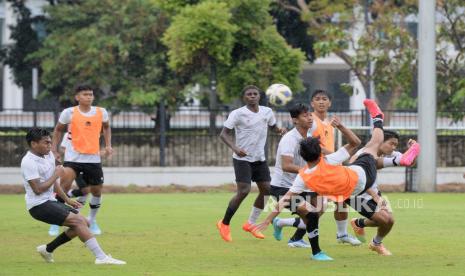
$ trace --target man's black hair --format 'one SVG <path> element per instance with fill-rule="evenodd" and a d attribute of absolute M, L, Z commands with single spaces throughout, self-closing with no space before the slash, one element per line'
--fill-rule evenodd
<path fill-rule="evenodd" d="M 261 91 L 257 86 L 253 85 L 248 85 L 246 86 L 242 89 L 241 94 L 242 98 L 244 96 L 246 91 L 253 89 L 258 91 L 260 93 Z"/>
<path fill-rule="evenodd" d="M 327 96 L 330 101 L 332 101 L 332 95 L 328 92 L 326 90 L 318 89 L 316 90 L 312 93 L 310 101 L 312 101 L 314 98 L 315 97 L 320 94 Z"/>
<path fill-rule="evenodd" d="M 396 138 L 398 140 L 400 139 L 398 133 L 394 131 L 390 130 L 384 130 L 384 141 L 386 141 L 392 138 Z"/>
<path fill-rule="evenodd" d="M 86 84 L 80 84 L 76 85 L 76 86 L 74 90 L 75 95 L 76 94 L 83 91 L 93 91 L 93 89 L 90 85 Z"/>
<path fill-rule="evenodd" d="M 320 159 L 321 154 L 321 150 L 320 141 L 319 137 L 315 138 L 316 137 L 308 137 L 300 142 L 300 148 L 299 152 L 303 159 L 307 162 L 312 162 L 318 160 L 319 157 Z"/>
<path fill-rule="evenodd" d="M 289 109 L 289 111 L 291 118 L 297 118 L 300 114 L 304 113 L 309 112 L 310 108 L 309 106 L 301 103 L 297 103 Z"/>
<path fill-rule="evenodd" d="M 50 136 L 50 132 L 48 130 L 41 128 L 34 127 L 29 130 L 26 135 L 26 140 L 29 146 L 31 146 L 31 144 L 34 140 L 34 142 L 38 142 L 44 137 Z"/>

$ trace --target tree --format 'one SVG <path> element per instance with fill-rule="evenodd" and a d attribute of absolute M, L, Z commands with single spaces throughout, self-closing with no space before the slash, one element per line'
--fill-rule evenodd
<path fill-rule="evenodd" d="M 43 47 L 31 55 L 31 59 L 40 61 L 43 71 L 41 79 L 47 93 L 61 93 L 61 100 L 71 99 L 72 89 L 77 83 L 86 82 L 96 86 L 99 90 L 101 97 L 100 103 L 114 108 L 125 109 L 135 105 L 150 110 L 162 99 L 173 106 L 182 96 L 182 78 L 178 77 L 167 66 L 166 47 L 161 43 L 160 38 L 168 26 L 168 19 L 155 4 L 149 1 L 117 0 L 90 0 L 86 1 L 67 1 L 48 7 L 47 11 L 50 17 L 47 26 L 49 34 L 45 40 Z M 57 88 L 63 89 L 58 92 Z"/>
<path fill-rule="evenodd" d="M 31 87 L 32 79 L 32 69 L 39 66 L 38 62 L 27 58 L 29 54 L 38 50 L 41 46 L 44 37 L 41 34 L 37 29 L 44 23 L 45 19 L 43 16 L 38 16 L 32 17 L 29 9 L 25 5 L 24 1 L 9 0 L 12 4 L 13 10 L 17 17 L 17 24 L 12 26 L 8 26 L 11 30 L 11 38 L 14 42 L 12 44 L 3 46 L 0 52 L 1 61 L 5 64 L 9 65 L 13 72 L 14 80 L 17 85 L 24 88 Z"/>
<path fill-rule="evenodd" d="M 195 5 L 189 5 L 180 10 L 173 18 L 173 23 L 167 31 L 163 40 L 169 49 L 170 63 L 171 67 L 192 80 L 205 80 L 210 71 L 212 60 L 216 66 L 218 75 L 217 88 L 221 100 L 226 102 L 238 98 L 241 90 L 245 84 L 252 83 L 264 88 L 274 82 L 282 82 L 287 84 L 295 91 L 299 91 L 303 88 L 298 75 L 304 58 L 302 52 L 287 45 L 285 41 L 277 32 L 268 11 L 271 0 L 264 1 L 258 0 L 233 0 L 229 1 L 200 1 Z"/>
<path fill-rule="evenodd" d="M 372 79 L 375 84 L 376 93 L 390 93 L 390 99 L 383 108 L 389 109 L 398 108 L 416 109 L 416 98 L 412 95 L 417 69 L 417 51 L 418 47 L 415 35 L 416 28 L 415 23 L 418 11 L 417 0 L 349 0 L 329 1 L 277 0 L 278 4 L 285 10 L 299 14 L 302 21 L 308 25 L 308 32 L 315 40 L 314 48 L 317 58 L 333 53 L 342 59 L 352 70 L 366 89 Z M 465 82 L 462 77 L 465 72 L 465 17 L 463 1 L 457 0 L 446 1 L 438 0 L 437 13 L 441 15 L 437 30 L 437 77 L 438 111 L 456 111 L 448 114 L 460 120 L 464 115 L 461 111 L 465 103 Z M 366 69 L 369 63 L 374 64 L 375 68 L 372 75 Z M 367 13 L 363 14 L 363 6 L 366 6 Z M 353 49 L 349 50 L 349 44 Z"/>

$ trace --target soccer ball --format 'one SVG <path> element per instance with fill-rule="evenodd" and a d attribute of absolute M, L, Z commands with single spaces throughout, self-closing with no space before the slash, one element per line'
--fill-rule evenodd
<path fill-rule="evenodd" d="M 292 100 L 292 92 L 289 87 L 283 84 L 273 84 L 266 90 L 266 94 L 269 100 L 269 103 L 276 106 L 281 106 L 285 105 Z"/>

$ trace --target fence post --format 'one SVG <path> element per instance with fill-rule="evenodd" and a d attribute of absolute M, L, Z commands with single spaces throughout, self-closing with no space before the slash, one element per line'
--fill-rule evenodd
<path fill-rule="evenodd" d="M 164 100 L 162 99 L 159 104 L 159 113 L 160 119 L 159 117 L 160 129 L 159 127 L 160 133 L 160 142 L 159 146 L 160 150 L 160 166 L 163 167 L 166 165 L 165 160 L 166 162 L 165 158 L 166 136 L 166 112 L 165 107 Z"/>

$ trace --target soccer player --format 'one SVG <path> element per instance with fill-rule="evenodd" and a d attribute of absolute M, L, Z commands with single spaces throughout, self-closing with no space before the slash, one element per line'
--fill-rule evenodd
<path fill-rule="evenodd" d="M 67 193 L 68 197 L 72 198 L 73 197 L 77 197 L 76 201 L 83 205 L 86 203 L 89 191 L 89 187 L 82 177 L 82 172 L 76 177 L 75 181 L 78 187 L 77 189 L 69 190 Z M 60 145 L 60 154 L 63 153 L 65 154 L 66 149 L 70 144 L 71 138 L 67 131 L 64 136 Z M 57 236 L 60 229 L 58 225 L 51 225 L 48 232 L 49 236 Z M 78 212 L 81 208 L 77 208 Z"/>
<path fill-rule="evenodd" d="M 299 154 L 299 142 L 306 138 L 308 130 L 312 127 L 312 115 L 308 106 L 304 104 L 295 104 L 289 111 L 293 123 L 295 127 L 284 135 L 279 142 L 276 157 L 275 169 L 272 176 L 270 193 L 277 201 L 286 194 L 294 181 L 300 168 L 304 167 L 306 163 Z M 295 218 L 277 218 L 272 222 L 275 230 L 273 235 L 278 240 L 282 240 L 282 227 L 289 226 L 297 227 L 296 233 L 288 240 L 288 246 L 295 248 L 306 248 L 311 246 L 302 239 L 306 235 L 305 225 L 299 217 Z M 304 191 L 300 196 L 301 199 L 309 198 L 308 191 Z M 291 211 L 294 208 L 290 207 Z"/>
<path fill-rule="evenodd" d="M 264 148 L 267 136 L 268 127 L 282 135 L 286 130 L 277 127 L 275 117 L 271 109 L 267 107 L 259 105 L 260 91 L 258 87 L 251 85 L 247 85 L 242 91 L 242 98 L 246 105 L 233 111 L 229 115 L 220 134 L 220 138 L 233 152 L 233 163 L 237 187 L 236 193 L 232 198 L 229 203 L 224 216 L 217 224 L 221 236 L 227 243 L 232 241 L 230 230 L 230 221 L 242 202 L 250 192 L 251 186 L 251 181 L 255 181 L 259 189 L 259 193 L 254 203 L 249 217 L 242 227 L 244 231 L 249 232 L 257 238 L 263 239 L 264 235 L 260 232 L 255 230 L 254 225 L 264 208 L 265 198 L 269 196 L 270 190 L 270 172 L 266 162 Z M 235 142 L 233 138 L 233 129 L 235 133 Z"/>
<path fill-rule="evenodd" d="M 26 139 L 30 149 L 23 158 L 21 164 L 21 171 L 24 183 L 26 193 L 25 197 L 27 208 L 30 214 L 35 219 L 50 224 L 63 225 L 69 227 L 66 231 L 61 234 L 48 244 L 38 246 L 37 251 L 43 258 L 48 263 L 54 262 L 53 255 L 54 250 L 77 236 L 96 257 L 95 264 L 114 264 L 116 265 L 127 264 L 123 261 L 115 259 L 108 255 L 106 255 L 99 245 L 96 239 L 89 230 L 87 220 L 71 207 L 77 208 L 81 207 L 80 203 L 72 199 L 68 198 L 58 183 L 58 179 L 64 175 L 64 169 L 61 165 L 55 166 L 55 156 L 50 152 L 51 146 L 51 141 L 50 134 L 47 130 L 39 128 L 33 128 L 26 134 Z M 61 202 L 57 201 L 53 195 L 54 190 L 68 205 Z"/>
<path fill-rule="evenodd" d="M 385 248 L 382 242 L 386 232 L 384 229 L 391 229 L 394 223 L 394 219 L 392 214 L 387 208 L 386 203 L 382 198 L 377 186 L 376 180 L 371 188 L 373 195 L 365 193 L 359 196 L 361 206 L 368 206 L 367 212 L 377 212 L 378 214 L 375 219 L 359 218 L 355 218 L 351 220 L 351 225 L 357 237 L 360 241 L 365 241 L 365 234 L 364 227 L 378 227 L 378 233 L 369 244 L 369 248 L 381 255 L 393 255 L 390 251 Z M 409 140 L 408 144 L 409 148 L 404 154 L 396 151 L 399 141 L 399 137 L 397 133 L 389 130 L 384 130 L 384 140 L 378 150 L 378 154 L 383 162 L 377 162 L 377 168 L 380 169 L 385 167 L 402 166 L 411 166 L 415 163 L 415 159 L 420 150 L 420 145 L 413 140 Z M 361 148 L 356 154 L 351 157 L 350 162 L 354 162 L 358 157 L 365 152 L 365 148 Z M 367 213 L 368 217 L 373 214 Z"/>
<path fill-rule="evenodd" d="M 324 90 L 315 90 L 311 96 L 310 102 L 314 112 L 313 111 L 314 124 L 307 137 L 319 137 L 321 145 L 326 151 L 326 153 L 331 153 L 335 152 L 334 128 L 331 124 L 328 115 L 328 111 L 331 106 L 332 102 L 331 103 L 332 98 L 331 94 Z M 336 239 L 338 243 L 348 243 L 354 246 L 358 246 L 362 243 L 354 237 L 348 234 L 347 229 L 349 221 L 347 207 L 345 203 L 335 204 L 334 217 L 336 222 L 337 230 Z"/>
<path fill-rule="evenodd" d="M 322 157 L 319 138 L 308 138 L 300 143 L 300 153 L 307 164 L 299 173 L 288 193 L 279 201 L 278 208 L 267 217 L 265 221 L 257 226 L 255 230 L 260 231 L 266 228 L 279 213 L 291 197 L 301 193 L 307 188 L 321 196 L 326 196 L 336 202 L 344 201 L 369 219 L 378 220 L 379 213 L 374 212 L 370 213 L 366 212 L 367 206 L 360 206 L 357 196 L 366 192 L 372 195 L 374 190 L 370 190 L 376 178 L 378 150 L 384 139 L 383 128 L 383 114 L 376 103 L 372 100 L 365 100 L 364 103 L 372 118 L 374 127 L 370 141 L 365 145 L 365 152 L 358 157 L 349 167 L 340 165 L 352 156 L 360 143 L 359 138 L 351 131 L 338 122 L 332 124 L 341 131 L 349 143 L 334 153 Z M 318 222 L 319 218 L 318 212 L 301 204 L 299 211 L 305 214 L 308 235 L 312 249 L 312 259 L 320 261 L 333 260 L 321 250 L 319 244 Z M 390 229 L 384 229 L 380 226 L 377 233 L 383 232 L 384 236 L 388 233 Z M 412 151 L 406 158 L 411 159 L 419 152 Z"/>
<path fill-rule="evenodd" d="M 111 132 L 108 113 L 104 108 L 92 106 L 94 98 L 93 89 L 87 85 L 78 85 L 75 90 L 75 99 L 79 105 L 65 109 L 61 114 L 54 130 L 52 142 L 52 151 L 59 162 L 62 156 L 59 155 L 57 147 L 63 136 L 63 132 L 69 129 L 71 140 L 65 151 L 65 158 L 63 166 L 65 167 L 65 173 L 61 184 L 66 192 L 70 189 L 72 183 L 81 172 L 84 180 L 90 187 L 91 198 L 89 203 L 90 209 L 90 213 L 88 218 L 90 222 L 90 229 L 94 235 L 98 235 L 102 232 L 96 222 L 96 216 L 101 204 L 102 188 L 104 180 L 101 162 L 100 151 L 100 135 L 103 131 L 105 145 L 104 154 L 107 157 L 112 155 L 113 151 L 111 144 Z"/>

